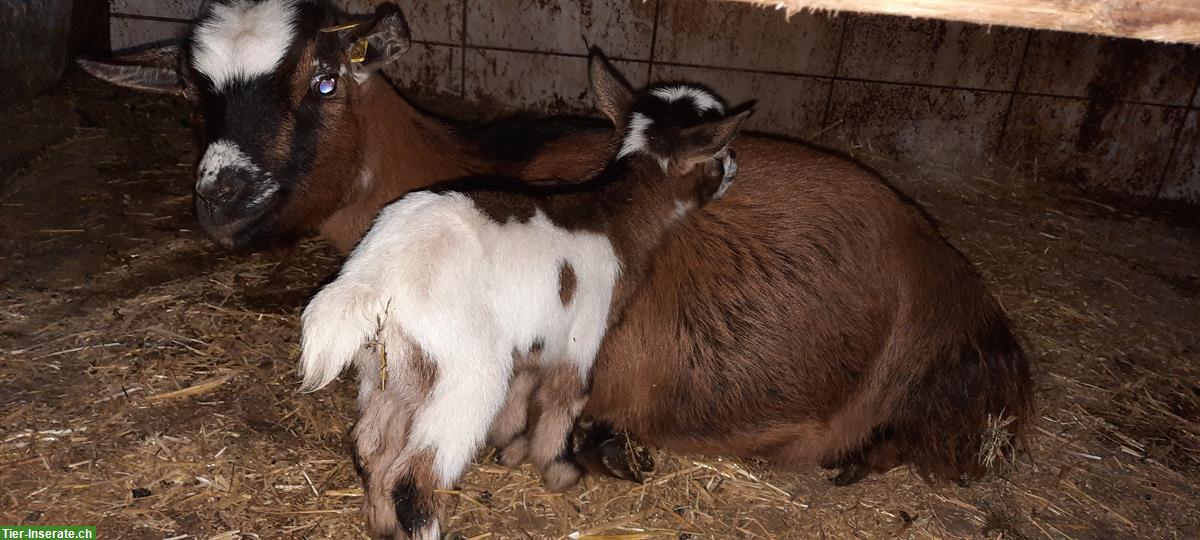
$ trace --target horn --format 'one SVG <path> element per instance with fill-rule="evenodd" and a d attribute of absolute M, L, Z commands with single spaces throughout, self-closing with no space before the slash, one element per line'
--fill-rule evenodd
<path fill-rule="evenodd" d="M 141 91 L 180 96 L 186 96 L 184 87 L 181 83 L 178 71 L 179 50 L 177 46 L 171 45 L 149 50 L 120 58 L 120 63 L 111 63 L 85 58 L 77 58 L 77 64 L 88 74 L 116 85 Z"/>

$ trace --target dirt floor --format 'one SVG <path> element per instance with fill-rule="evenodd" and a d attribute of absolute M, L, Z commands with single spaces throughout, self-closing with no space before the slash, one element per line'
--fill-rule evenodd
<path fill-rule="evenodd" d="M 184 102 L 117 90 L 75 75 L 54 94 L 6 108 L 0 116 L 0 397 L 0 524 L 97 524 L 104 538 L 360 538 L 358 483 L 346 453 L 346 433 L 353 416 L 352 384 L 344 381 L 311 396 L 296 393 L 297 320 L 299 309 L 316 284 L 335 270 L 340 259 L 326 246 L 312 242 L 282 266 L 268 255 L 235 255 L 218 250 L 196 228 L 191 211 L 191 169 L 196 157 Z M 954 244 L 975 261 L 1015 321 L 1036 365 L 1041 415 L 1027 458 L 1004 475 L 965 487 L 927 484 L 903 468 L 847 488 L 834 488 L 820 469 L 781 473 L 755 463 L 657 453 L 658 469 L 644 486 L 594 478 L 564 494 L 545 493 L 532 470 L 505 470 L 483 455 L 450 499 L 446 528 L 451 538 L 710 538 L 930 537 L 1043 538 L 1195 538 L 1200 528 L 1200 234 L 1192 210 L 1150 211 L 1058 189 L 1033 179 L 999 181 L 1011 174 L 964 175 L 955 171 L 877 163 L 897 186 L 927 206 Z"/>

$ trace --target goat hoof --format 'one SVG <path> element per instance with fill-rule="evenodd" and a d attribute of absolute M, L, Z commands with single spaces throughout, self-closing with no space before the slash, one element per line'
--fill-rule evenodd
<path fill-rule="evenodd" d="M 564 491 L 576 485 L 582 477 L 582 471 L 572 463 L 562 460 L 551 463 L 543 472 L 543 479 L 546 490 L 554 492 Z"/>
<path fill-rule="evenodd" d="M 599 449 L 601 462 L 609 475 L 640 484 L 644 483 L 646 476 L 654 470 L 654 461 L 648 449 L 624 433 L 618 433 L 612 438 L 602 442 Z"/>
<path fill-rule="evenodd" d="M 501 449 L 497 456 L 497 461 L 509 468 L 519 468 L 524 461 L 529 451 L 529 442 L 526 437 L 522 436 L 514 439 L 507 445 Z"/>
<path fill-rule="evenodd" d="M 580 464 L 590 473 L 609 476 L 638 483 L 643 483 L 647 474 L 653 472 L 655 464 L 650 450 L 624 432 L 613 431 L 609 426 L 582 426 L 574 435 L 573 445 L 575 454 Z"/>
<path fill-rule="evenodd" d="M 868 475 L 869 471 L 865 465 L 854 463 L 843 466 L 839 473 L 830 480 L 835 486 L 844 487 L 854 484 L 862 480 Z"/>

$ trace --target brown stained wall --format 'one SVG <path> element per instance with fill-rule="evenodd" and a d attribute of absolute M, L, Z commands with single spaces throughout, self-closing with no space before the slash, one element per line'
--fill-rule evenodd
<path fill-rule="evenodd" d="M 708 83 L 732 101 L 760 100 L 751 129 L 801 138 L 853 153 L 863 148 L 900 160 L 970 168 L 988 163 L 1091 189 L 1200 202 L 1200 48 L 1062 33 L 882 16 L 801 14 L 785 19 L 784 12 L 710 0 L 401 0 L 419 44 L 388 72 L 403 86 L 422 96 L 453 96 L 496 110 L 534 110 L 549 113 L 592 113 L 585 72 L 587 43 L 602 46 L 636 85 L 652 80 L 687 79 Z M 112 45 L 119 50 L 178 35 L 196 13 L 201 0 L 112 0 Z M 379 0 L 337 0 L 352 11 L 369 12 Z"/>

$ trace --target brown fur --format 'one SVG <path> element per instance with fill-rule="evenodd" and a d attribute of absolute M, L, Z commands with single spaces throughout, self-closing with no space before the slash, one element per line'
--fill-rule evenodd
<path fill-rule="evenodd" d="M 374 77 L 359 89 L 354 114 L 356 132 L 352 136 L 363 154 L 358 162 L 344 163 L 342 168 L 314 178 L 319 187 L 312 190 L 313 196 L 328 196 L 341 202 L 341 206 L 331 213 L 318 218 L 319 214 L 297 214 L 294 219 L 319 223 L 321 236 L 328 238 L 339 250 L 348 251 L 367 230 L 381 207 L 410 191 L 450 179 L 472 174 L 485 168 L 464 143 L 458 140 L 438 121 L 420 114 L 381 78 Z M 358 178 L 370 178 L 369 184 L 361 188 Z M 348 184 L 354 186 L 347 192 L 344 187 Z"/>
<path fill-rule="evenodd" d="M 528 454 L 529 443 L 526 436 L 529 418 L 536 418 L 539 411 L 536 404 L 531 401 L 539 383 L 539 366 L 545 345 L 539 340 L 532 343 L 527 354 L 522 354 L 518 351 L 513 351 L 514 373 L 505 403 L 490 428 L 487 441 L 498 450 L 497 461 L 509 467 L 515 468 L 520 466 Z"/>
<path fill-rule="evenodd" d="M 659 249 L 641 292 L 632 296 L 623 321 L 609 334 L 596 365 L 591 396 L 584 412 L 667 449 L 770 459 L 785 463 L 833 463 L 869 454 L 874 444 L 888 441 L 894 454 L 926 473 L 949 478 L 982 473 L 976 458 L 990 414 L 1016 417 L 1012 429 L 1019 433 L 1030 418 L 1031 393 L 1028 364 L 1011 334 L 1006 318 L 968 262 L 944 241 L 929 221 L 866 169 L 830 154 L 792 143 L 746 136 L 736 144 L 740 167 L 737 186 L 725 198 L 693 214 Z M 485 162 L 437 121 L 422 116 L 378 80 L 365 86 L 360 121 L 392 144 L 366 144 L 366 167 L 377 178 L 368 191 L 351 197 L 320 228 L 341 249 L 349 249 L 368 226 L 378 208 L 410 189 L 473 172 L 521 170 L 511 163 Z M 613 147 L 607 132 L 572 135 L 570 144 L 550 145 L 525 167 L 540 177 L 569 178 L 594 168 Z"/>
<path fill-rule="evenodd" d="M 502 450 L 510 446 L 514 440 L 523 435 L 527 427 L 528 409 L 530 399 L 537 385 L 537 375 L 532 369 L 518 369 L 514 375 L 505 404 L 501 412 L 494 421 L 489 434 L 488 440 L 491 445 Z M 501 462 L 508 466 L 513 467 L 519 466 L 525 457 L 525 452 L 517 452 L 506 456 L 502 454 L 499 457 Z"/>
<path fill-rule="evenodd" d="M 950 478 L 981 473 L 977 455 L 990 416 L 1015 416 L 1011 429 L 1020 434 L 1032 417 L 1029 367 L 1003 313 L 968 262 L 943 240 L 931 223 L 888 188 L 875 174 L 843 159 L 804 146 L 767 139 L 743 138 L 738 142 L 739 184 L 727 197 L 694 214 L 670 236 L 647 265 L 646 286 L 629 295 L 628 310 L 609 335 L 597 361 L 587 413 L 666 448 L 770 459 L 784 463 L 911 463 L 924 473 Z M 591 176 L 614 151 L 608 131 L 582 131 L 542 146 L 533 158 L 521 163 L 493 160 L 438 120 L 419 113 L 377 75 L 362 86 L 344 83 L 347 95 L 323 111 L 323 135 L 311 175 L 278 216 L 281 230 L 302 234 L 317 231 L 343 251 L 349 250 L 369 227 L 378 209 L 409 191 L 471 174 L 512 174 L 523 178 L 575 180 Z M 635 247 L 646 241 L 635 227 L 615 244 Z"/>
<path fill-rule="evenodd" d="M 559 284 L 559 295 L 560 301 L 563 306 L 569 306 L 574 297 L 577 281 L 574 269 L 569 263 L 564 261 L 560 267 Z"/>
<path fill-rule="evenodd" d="M 1002 310 L 984 289 L 978 275 L 917 210 L 905 204 L 872 173 L 841 159 L 788 143 L 750 139 L 739 145 L 739 186 L 668 238 L 640 296 L 634 298 L 624 323 L 607 337 L 585 413 L 616 423 L 653 443 L 675 449 L 766 458 L 785 463 L 826 462 L 869 455 L 877 444 L 926 473 L 949 478 L 982 473 L 976 457 L 985 434 L 988 414 L 1018 417 L 1017 432 L 1029 418 L 1030 392 L 1028 365 L 1011 334 Z"/>
<path fill-rule="evenodd" d="M 440 503 L 434 492 L 438 488 L 433 470 L 434 453 L 429 450 L 413 452 L 408 446 L 407 428 L 414 414 L 429 396 L 437 377 L 436 366 L 417 348 L 404 351 L 394 351 L 388 358 L 408 358 L 401 366 L 389 366 L 390 377 L 386 385 L 382 385 L 376 370 L 361 370 L 359 383 L 367 386 L 360 398 L 360 416 L 353 432 L 355 464 L 364 484 L 364 500 L 363 511 L 369 533 L 375 538 L 414 538 L 414 530 L 437 519 L 440 512 Z"/>
<path fill-rule="evenodd" d="M 545 367 L 534 398 L 541 412 L 536 418 L 528 444 L 529 457 L 542 473 L 546 488 L 554 491 L 561 490 L 576 484 L 581 474 L 580 470 L 568 459 L 569 449 L 566 444 L 572 428 L 586 400 L 584 387 L 577 367 L 568 363 Z"/>

